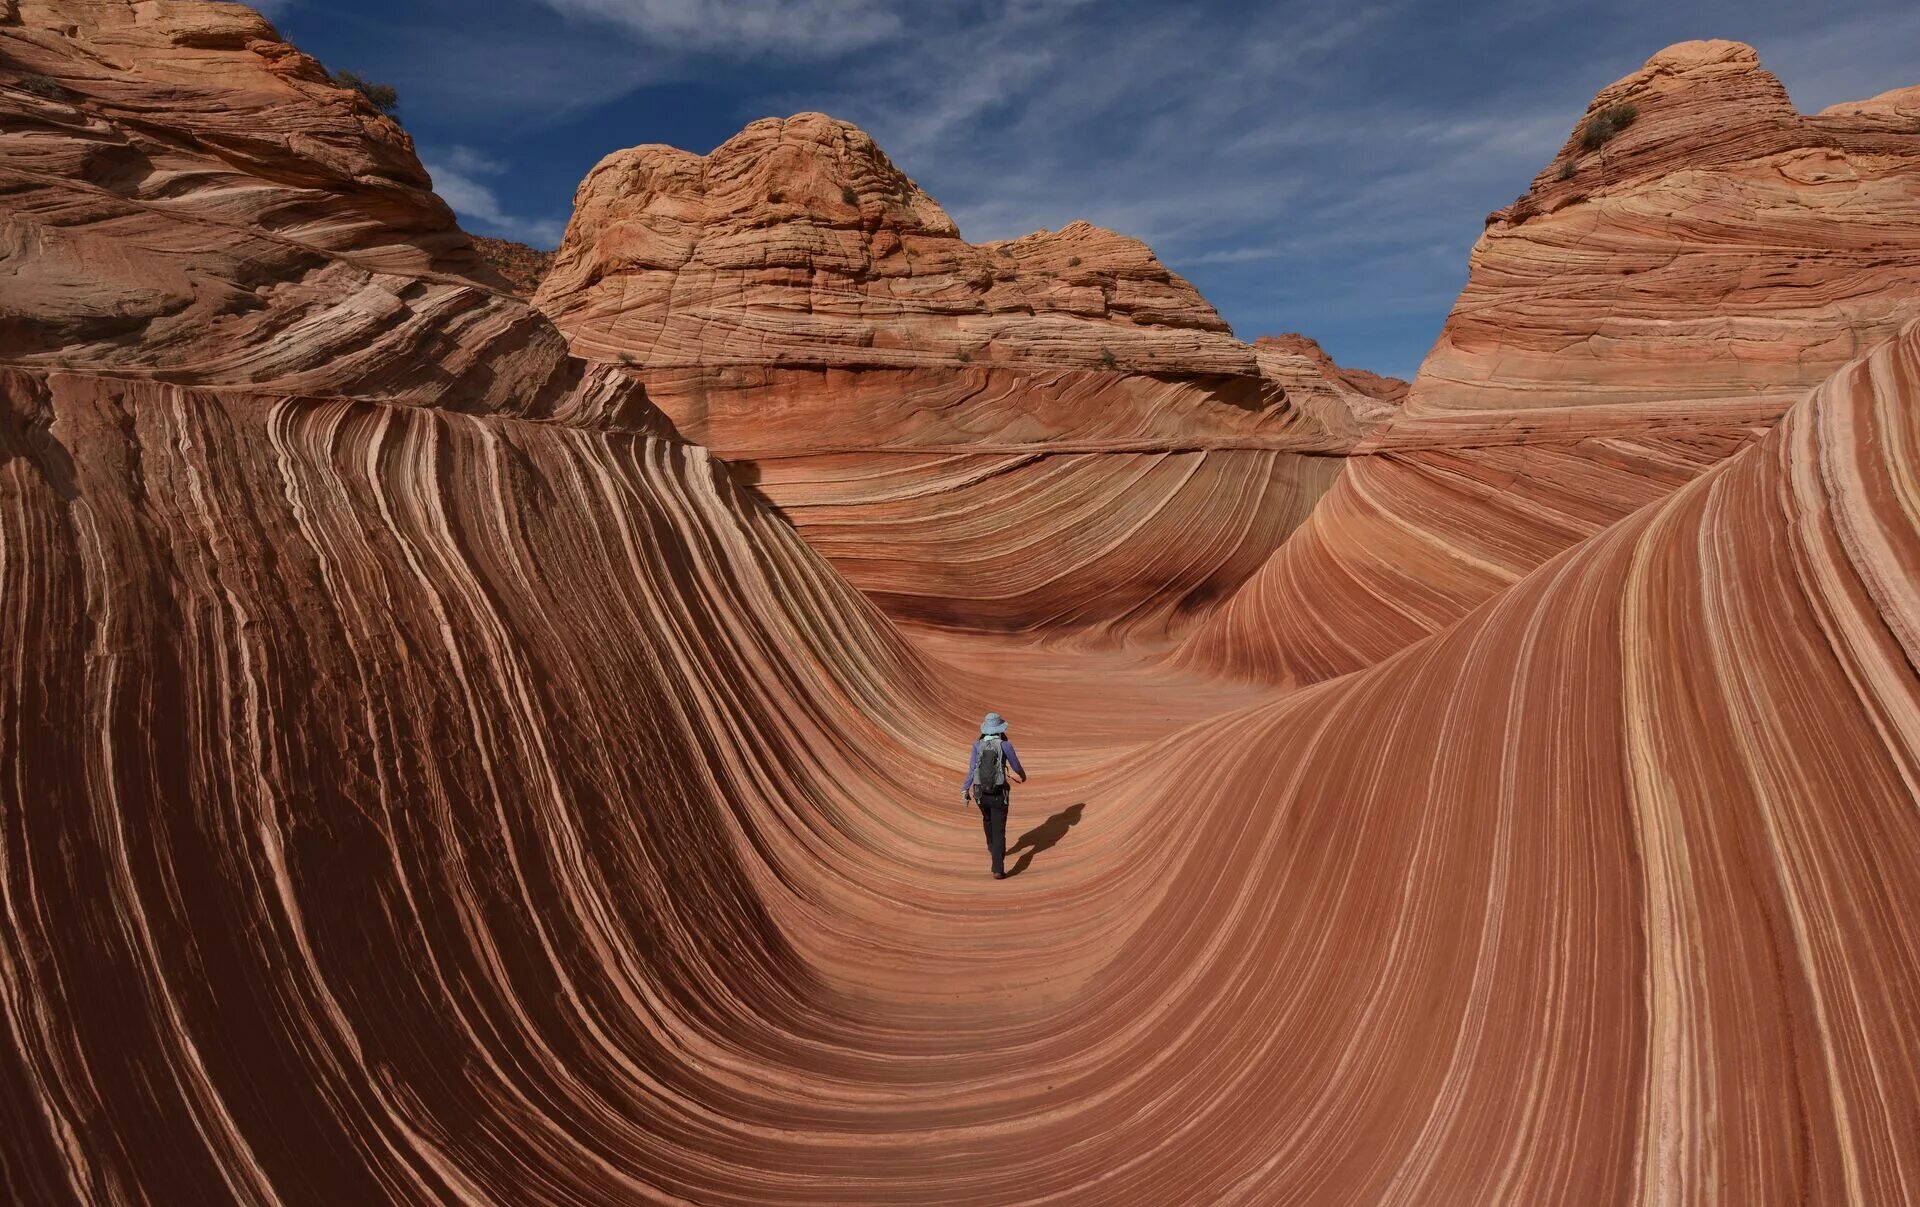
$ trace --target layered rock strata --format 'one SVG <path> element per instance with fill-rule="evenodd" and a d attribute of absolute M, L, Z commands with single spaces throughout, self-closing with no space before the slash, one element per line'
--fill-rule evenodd
<path fill-rule="evenodd" d="M 516 296 L 529 299 L 537 290 L 552 261 L 552 253 L 510 240 L 477 236 L 472 239 L 474 249 L 483 261 L 505 281 Z"/>
<path fill-rule="evenodd" d="M 819 113 L 755 122 L 706 157 L 652 144 L 610 154 L 581 183 L 570 228 L 536 300 L 585 354 L 609 360 L 624 352 L 648 369 L 727 365 L 951 368 L 959 358 L 1087 370 L 1114 367 L 1251 376 L 1254 359 L 1208 304 L 1137 241 L 1083 223 L 981 247 L 965 243 L 948 215 L 897 168 L 862 130 Z"/>
<path fill-rule="evenodd" d="M 1750 47 L 1723 41 L 1674 45 L 1598 94 L 1559 154 L 1516 203 L 1495 213 L 1473 251 L 1468 282 L 1401 409 L 1368 432 L 1325 504 L 1222 609 L 1189 637 L 1180 661 L 1298 684 L 1363 667 L 1409 640 L 1442 629 L 1561 550 L 1602 530 L 1766 431 L 1794 398 L 1920 312 L 1920 138 L 1899 129 L 1914 89 L 1802 117 Z M 1591 149 L 1585 131 L 1629 105 L 1633 121 Z"/>
<path fill-rule="evenodd" d="M 834 564 L 899 618 L 952 625 L 1139 638 L 1176 632 L 1247 578 L 1338 476 L 1338 464 L 1309 454 L 1345 451 L 1394 411 L 1399 383 L 1344 371 L 1298 337 L 1250 346 L 1235 339 L 1210 305 L 1139 242 L 1083 223 L 978 246 L 859 129 L 817 113 L 756 122 L 707 156 L 651 145 L 611 154 L 581 184 L 568 233 L 536 300 L 581 354 L 631 371 L 682 432 L 731 458 Z"/>
<path fill-rule="evenodd" d="M 1732 42 L 1691 42 L 1663 50 L 1638 71 L 1600 91 L 1561 151 L 1517 202 L 1493 214 L 1473 257 L 1469 281 L 1411 392 L 1401 440 L 1460 411 L 1478 423 L 1547 422 L 1565 408 L 1628 408 L 1645 417 L 1691 421 L 1772 413 L 1898 328 L 1920 294 L 1920 152 L 1912 135 L 1843 106 L 1803 117 L 1751 47 Z M 1635 114 L 1631 124 L 1589 150 L 1582 137 L 1597 117 L 1625 106 Z"/>
<path fill-rule="evenodd" d="M 369 116 L 360 150 L 290 136 L 243 168 L 213 152 L 223 110 L 319 129 L 357 101 L 278 74 L 296 53 L 233 7 L 168 0 L 24 0 L 0 9 L 0 210 L 9 330 L 0 396 L 0 1196 L 19 1202 L 951 1203 L 1904 1201 L 1918 1194 L 1919 1063 L 1920 661 L 1920 326 L 1840 368 L 1745 447 L 1500 448 L 1515 482 L 1559 481 L 1566 547 L 1479 558 L 1511 578 L 1355 672 L 1296 690 L 1179 674 L 1120 649 L 1070 653 L 1025 637 L 902 633 L 729 469 L 655 415 L 631 369 L 570 359 L 541 315 L 460 270 L 457 230 L 372 220 L 353 186 L 295 188 L 306 219 L 289 231 L 286 190 L 341 155 L 410 161 Z M 1035 782 L 1017 790 L 1011 879 L 985 877 L 976 816 L 956 802 L 956 752 L 985 706 L 1012 715 Z M 133 138 L 174 147 L 177 178 L 89 180 L 33 167 Z M 111 339 L 83 303 L 151 292 L 156 263 L 179 266 L 206 322 L 139 313 Z M 1627 493 L 1646 464 L 1667 464 L 1675 484 L 1607 528 L 1577 485 L 1606 451 L 1618 474 L 1587 494 Z M 1107 454 L 1128 473 L 1190 532 L 1224 504 L 1181 498 L 1147 454 Z M 1430 510 L 1499 514 L 1480 467 Z M 331 290 L 396 299 L 383 321 L 352 325 Z M 913 490 L 945 491 L 936 453 L 901 457 Z M 1111 484 L 1112 465 L 1093 481 L 1034 487 L 1060 508 Z M 50 125 L 15 63 L 64 90 Z"/>

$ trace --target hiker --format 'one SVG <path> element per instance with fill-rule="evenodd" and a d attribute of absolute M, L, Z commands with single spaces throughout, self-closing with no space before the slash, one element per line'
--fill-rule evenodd
<path fill-rule="evenodd" d="M 1027 778 L 1007 733 L 1009 724 L 996 712 L 988 712 L 981 725 L 981 736 L 973 745 L 966 779 L 963 784 L 963 800 L 971 800 L 981 811 L 994 879 L 1004 879 L 1005 833 L 1010 800 L 1009 774 L 1023 784 Z"/>

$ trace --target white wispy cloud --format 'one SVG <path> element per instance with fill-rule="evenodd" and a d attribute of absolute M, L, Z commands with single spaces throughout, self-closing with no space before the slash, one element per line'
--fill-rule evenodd
<path fill-rule="evenodd" d="M 1468 22 L 1441 0 L 1288 0 L 1272 5 L 1177 5 L 1101 0 L 495 0 L 497 21 L 382 19 L 370 67 L 397 78 L 411 119 L 514 157 L 514 142 L 550 128 L 599 150 L 674 138 L 690 125 L 717 142 L 728 122 L 816 109 L 859 123 L 979 241 L 1085 219 L 1145 240 L 1249 336 L 1270 330 L 1343 331 L 1361 347 L 1326 341 L 1334 355 L 1405 374 L 1437 332 L 1487 212 L 1509 202 L 1551 158 L 1595 92 L 1671 41 L 1712 35 L 1752 41 L 1804 110 L 1920 80 L 1911 63 L 1920 17 L 1909 0 L 1851 0 L 1844 11 L 1782 0 L 1487 0 Z M 526 212 L 563 201 L 548 180 L 536 185 L 450 147 L 428 156 L 443 194 L 475 228 L 550 244 L 562 224 Z M 656 103 L 703 108 L 702 121 L 657 116 Z M 1377 353 L 1365 334 L 1369 304 L 1381 318 Z M 290 20 L 317 20 L 322 7 L 300 0 Z M 412 0 L 448 14 L 456 0 Z"/>
<path fill-rule="evenodd" d="M 902 30 L 900 7 L 882 0 L 541 0 L 562 15 L 596 18 L 623 26 L 650 43 L 670 48 L 733 54 L 833 55 L 884 41 Z"/>
<path fill-rule="evenodd" d="M 498 176 L 507 170 L 507 164 L 462 145 L 453 145 L 423 163 L 433 180 L 435 190 L 464 223 L 480 228 L 480 233 L 503 236 L 543 248 L 556 247 L 564 233 L 565 222 L 550 218 L 529 218 L 507 212 L 493 189 L 478 178 Z"/>
<path fill-rule="evenodd" d="M 1920 82 L 1920 9 L 1910 8 L 1898 13 L 1870 13 L 1836 17 L 1823 8 L 1815 10 L 1822 19 L 1819 27 L 1780 41 L 1777 46 L 1761 45 L 1765 63 L 1780 75 L 1796 104 L 1803 112 L 1813 112 L 1840 102 L 1862 99 L 1889 88 Z"/>

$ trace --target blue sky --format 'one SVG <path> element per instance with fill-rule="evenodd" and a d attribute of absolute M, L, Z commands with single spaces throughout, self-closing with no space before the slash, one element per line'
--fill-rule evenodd
<path fill-rule="evenodd" d="M 754 118 L 818 109 L 862 125 L 978 242 L 1084 218 L 1144 239 L 1212 301 L 1243 338 L 1292 329 L 1317 337 L 1341 362 L 1410 377 L 1439 331 L 1486 213 L 1512 199 L 1562 142 L 1593 93 L 1674 40 L 1719 36 L 1753 43 L 1804 112 L 1920 81 L 1920 5 L 1908 0 L 1808 6 L 1803 0 L 1489 0 L 1473 5 L 1394 0 L 1306 0 L 1266 4 L 1056 0 L 277 0 L 262 6 L 292 40 L 330 65 L 390 82 L 437 186 L 470 229 L 551 247 L 564 227 L 576 183 L 604 153 L 654 141 L 706 152 Z"/>

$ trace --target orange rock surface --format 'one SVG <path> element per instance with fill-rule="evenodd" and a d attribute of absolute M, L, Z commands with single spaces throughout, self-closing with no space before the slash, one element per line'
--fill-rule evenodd
<path fill-rule="evenodd" d="M 1249 375 L 1253 359 L 1209 304 L 1135 240 L 1082 223 L 982 247 L 963 242 L 949 216 L 891 163 L 865 132 L 820 113 L 755 122 L 706 157 L 655 144 L 613 153 L 592 170 L 578 191 L 573 219 L 537 301 L 585 354 L 609 358 L 624 352 L 649 369 L 726 365 L 952 367 L 959 358 L 1085 369 L 1113 366 Z"/>
<path fill-rule="evenodd" d="M 472 240 L 474 250 L 487 265 L 504 279 L 517 297 L 530 298 L 536 291 L 551 263 L 553 253 L 541 251 L 527 245 L 504 239 L 475 236 Z"/>
<path fill-rule="evenodd" d="M 1574 407 L 1632 408 L 1642 416 L 1702 418 L 1774 414 L 1833 370 L 1894 332 L 1920 296 L 1920 152 L 1912 135 L 1842 107 L 1802 117 L 1750 47 L 1731 42 L 1691 42 L 1669 48 L 1599 94 L 1561 152 L 1518 202 L 1494 214 L 1474 253 L 1469 281 L 1411 392 L 1406 414 L 1410 430 L 1464 411 L 1477 423 L 1551 422 L 1531 414 Z M 1631 124 L 1593 150 L 1582 149 L 1581 134 L 1593 116 L 1625 104 L 1637 113 Z"/>
<path fill-rule="evenodd" d="M 1443 629 L 1559 552 L 1651 502 L 1764 432 L 1791 401 L 1920 312 L 1920 140 L 1899 129 L 1915 88 L 1803 118 L 1750 47 L 1723 41 L 1674 45 L 1598 95 L 1558 156 L 1515 204 L 1495 213 L 1472 255 L 1468 282 L 1401 409 L 1367 434 L 1322 508 L 1186 642 L 1181 662 L 1301 684 L 1357 669 L 1417 638 Z M 1634 106 L 1634 121 L 1593 151 L 1582 146 L 1588 122 L 1620 105 Z"/>
<path fill-rule="evenodd" d="M 856 128 L 817 113 L 757 122 L 705 157 L 651 145 L 611 154 L 582 183 L 566 238 L 536 298 L 581 355 L 626 366 L 683 434 L 729 457 L 834 565 L 900 619 L 1007 630 L 1144 638 L 1176 632 L 1252 575 L 1338 476 L 1339 463 L 1308 454 L 1347 450 L 1394 411 L 1404 383 L 1341 370 L 1309 339 L 1238 342 L 1208 303 L 1137 241 L 1081 223 L 1000 243 L 968 245 L 945 213 Z"/>
<path fill-rule="evenodd" d="M 1900 1202 L 1920 1195 L 1920 880 L 1920 323 L 1763 413 L 1734 402 L 1692 427 L 1653 404 L 1641 428 L 1500 422 L 1480 444 L 1397 430 L 1500 408 L 1395 409 L 1394 388 L 1336 369 L 1303 340 L 1240 345 L 1222 330 L 1090 313 L 978 366 L 838 360 L 861 336 L 840 316 L 810 364 L 749 364 L 745 316 L 653 328 L 716 362 L 623 364 L 501 289 L 426 188 L 402 136 L 239 8 L 181 0 L 23 0 L 0 10 L 0 806 L 0 1197 L 17 1202 L 1377 1203 Z M 681 434 L 730 380 L 821 413 L 839 388 L 876 424 L 863 445 L 727 463 Z M 1011 879 L 986 878 L 976 815 L 955 799 L 964 745 L 986 707 L 1009 714 L 1034 782 L 1015 791 Z M 1154 652 L 1171 628 L 1203 633 L 1286 565 L 1294 595 L 1263 604 L 1276 660 L 1223 677 Z M 1131 326 L 1140 357 L 1199 357 L 1162 375 L 1074 363 L 1094 328 Z M 1033 543 L 937 610 L 927 583 L 994 540 Z M 708 431 L 739 446 L 818 427 L 736 408 Z M 1356 548 L 1394 530 L 1427 560 L 1367 578 Z M 934 355 L 942 324 L 891 309 L 906 357 Z M 611 332 L 645 328 L 592 288 L 573 296 Z M 936 231 L 931 202 L 879 175 L 921 228 Z M 1107 569 L 1125 607 L 1075 614 Z M 1227 605 L 1218 594 L 1277 542 L 1281 552 Z M 1030 320 L 985 308 L 950 318 L 977 330 Z M 1132 409 L 1112 429 L 1080 411 L 1107 400 Z M 833 293 L 912 291 L 850 275 Z M 809 356 L 783 318 L 770 342 Z M 994 510 L 967 483 L 1002 478 Z"/>

